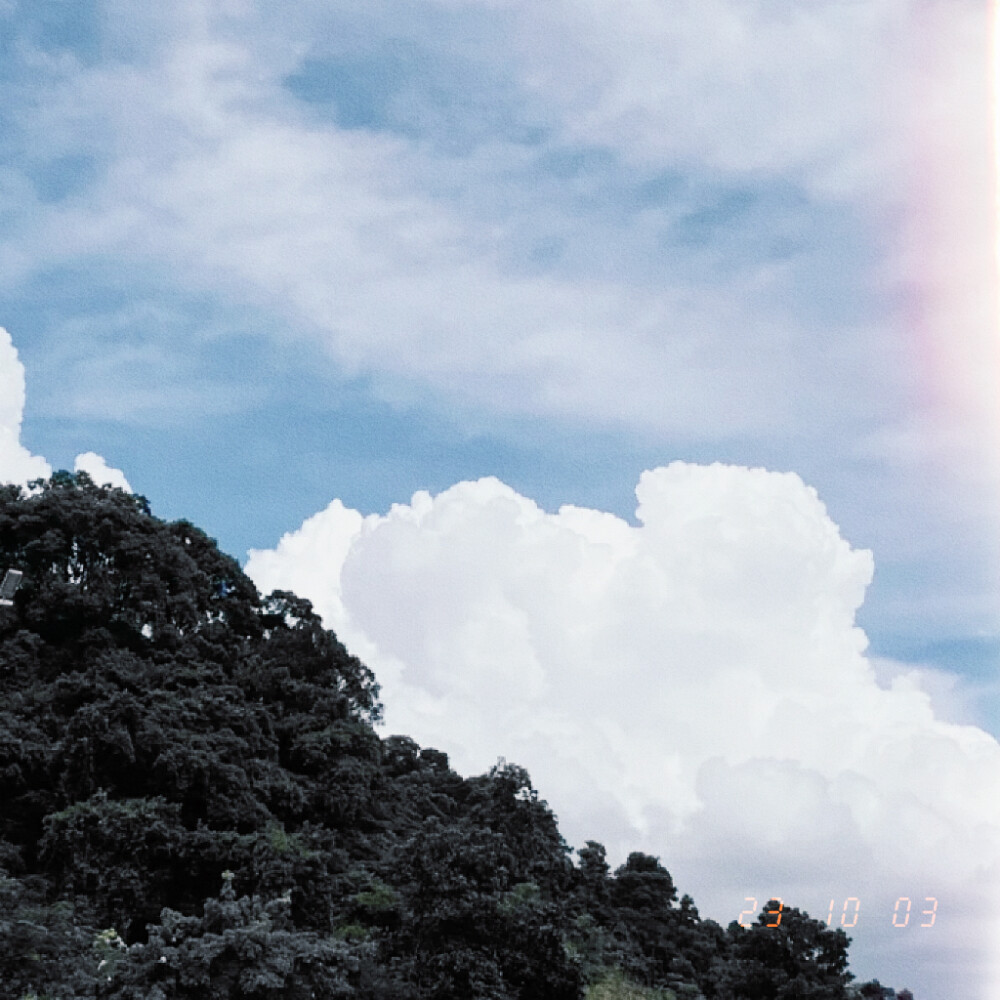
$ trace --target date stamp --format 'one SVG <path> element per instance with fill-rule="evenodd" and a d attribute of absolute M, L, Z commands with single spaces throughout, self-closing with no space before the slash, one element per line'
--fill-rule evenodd
<path fill-rule="evenodd" d="M 878 919 L 884 919 L 898 930 L 912 926 L 928 929 L 935 925 L 938 908 L 938 899 L 934 897 L 923 897 L 924 908 L 917 912 L 923 919 L 916 923 L 913 898 L 906 896 L 897 897 L 892 913 L 882 913 Z M 841 907 L 836 899 L 830 900 L 826 923 L 828 927 L 838 926 L 847 929 L 857 927 L 861 917 L 862 904 L 860 897 L 846 897 Z M 783 900 L 776 896 L 764 897 L 767 908 L 763 910 L 763 915 L 769 918 L 763 926 L 771 928 L 780 926 L 784 908 Z M 759 910 L 757 897 L 745 897 L 743 902 L 749 905 L 740 912 L 737 921 L 742 927 L 751 927 Z"/>

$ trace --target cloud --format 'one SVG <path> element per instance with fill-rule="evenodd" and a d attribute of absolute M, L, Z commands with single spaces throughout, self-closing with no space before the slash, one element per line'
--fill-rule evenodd
<path fill-rule="evenodd" d="M 91 451 L 78 455 L 75 460 L 74 467 L 75 471 L 86 471 L 97 485 L 109 485 L 131 493 L 132 489 L 126 478 L 121 470 L 109 467 L 103 457 Z"/>
<path fill-rule="evenodd" d="M 837 159 L 882 132 L 867 123 L 867 87 L 878 72 L 891 76 L 876 42 L 855 52 L 870 23 L 890 22 L 897 4 L 824 5 L 823 16 L 773 14 L 718 0 L 665 13 L 657 4 L 631 2 L 627 18 L 615 4 L 501 4 L 473 12 L 456 3 L 417 19 L 394 4 L 380 4 L 372 20 L 330 27 L 317 5 L 304 5 L 293 18 L 296 34 L 247 14 L 177 16 L 140 57 L 84 68 L 50 59 L 45 90 L 31 106 L 38 155 L 100 146 L 102 166 L 85 193 L 40 209 L 16 245 L 24 259 L 111 254 L 165 268 L 180 285 L 264 307 L 300 335 L 320 340 L 341 370 L 410 382 L 468 408 L 552 416 L 709 438 L 784 427 L 822 399 L 828 421 L 869 399 L 821 391 L 829 380 L 828 340 L 867 341 L 871 329 L 824 315 L 822 342 L 812 336 L 815 319 L 790 306 L 810 281 L 826 282 L 852 264 L 856 248 L 849 234 L 827 260 L 829 233 L 859 224 L 827 217 L 822 197 L 804 193 L 794 167 Z M 404 33 L 417 74 L 455 43 L 467 64 L 461 83 L 484 90 L 472 147 L 450 151 L 417 95 L 405 133 L 344 128 L 293 98 L 284 81 L 301 65 L 334 57 L 305 39 L 363 37 Z M 505 134 L 495 92 L 533 98 L 544 140 L 518 143 Z M 616 166 L 611 177 L 559 177 L 551 163 L 585 156 L 597 145 Z M 731 254 L 733 187 L 736 198 L 759 204 L 739 255 Z M 681 189 L 639 206 L 634 192 L 673 170 Z M 487 43 L 499 33 L 516 59 L 500 64 Z M 886 388 L 878 374 L 852 364 L 851 377 Z M 380 68 L 365 60 L 353 73 L 358 88 Z M 538 256 L 545 247 L 565 247 L 547 267 Z M 837 304 L 851 299 L 846 286 L 825 296 Z M 632 155 L 658 136 L 654 157 Z M 706 177 L 707 189 L 691 191 L 688 179 Z M 806 379 L 816 388 L 807 398 L 797 392 Z M 765 95 L 747 113 L 755 87 Z"/>
<path fill-rule="evenodd" d="M 43 458 L 31 454 L 19 441 L 25 401 L 25 381 L 24 370 L 10 336 L 6 329 L 0 328 L 0 482 L 24 484 L 33 479 L 49 477 L 52 469 Z"/>
<path fill-rule="evenodd" d="M 708 293 L 696 304 L 677 281 L 637 288 L 620 278 L 532 273 L 504 261 L 502 242 L 490 237 L 479 221 L 431 197 L 404 177 L 429 174 L 436 165 L 407 144 L 390 137 L 296 127 L 293 123 L 233 110 L 219 93 L 218 67 L 194 64 L 191 71 L 202 75 L 216 138 L 189 149 L 198 121 L 171 121 L 152 92 L 144 116 L 163 119 L 162 132 L 176 135 L 170 156 L 151 149 L 147 158 L 115 165 L 88 202 L 50 211 L 48 227 L 77 252 L 137 253 L 139 259 L 166 262 L 184 286 L 247 301 L 290 320 L 294 330 L 321 343 L 334 364 L 344 372 L 372 374 L 390 382 L 414 381 L 466 407 L 562 416 L 675 431 L 696 426 L 704 437 L 771 424 L 789 416 L 787 339 L 796 333 L 762 303 L 760 314 L 744 317 L 745 301 L 759 299 L 755 275 L 732 279 L 747 295 L 736 303 Z M 148 92 L 164 91 L 160 82 L 148 82 Z"/>
<path fill-rule="evenodd" d="M 561 1 L 548 5 L 517 4 L 525 25 L 520 37 L 526 82 L 546 100 L 559 105 L 561 127 L 577 141 L 616 146 L 630 159 L 645 162 L 695 162 L 719 171 L 792 173 L 821 193 L 856 194 L 859 180 L 885 168 L 886 153 L 881 140 L 897 134 L 891 103 L 872 98 L 909 69 L 901 42 L 911 5 L 895 2 L 847 4 L 822 0 L 807 7 L 793 3 L 741 3 L 730 0 L 690 0 L 672 5 L 669 11 L 648 0 L 599 0 L 584 7 Z"/>
<path fill-rule="evenodd" d="M 929 697 L 935 717 L 941 720 L 961 724 L 975 724 L 977 712 L 974 700 L 976 690 L 988 689 L 991 685 L 986 684 L 974 685 L 970 680 L 960 685 L 958 674 L 928 666 L 920 666 L 887 658 L 873 658 L 871 660 L 880 688 L 891 689 L 896 683 L 922 691 Z M 992 687 L 996 689 L 1000 684 L 998 680 Z"/>
<path fill-rule="evenodd" d="M 850 530 L 880 552 L 879 598 L 894 579 L 911 609 L 913 592 L 930 575 L 954 581 L 947 606 L 935 586 L 914 618 L 943 628 L 996 630 L 1000 425 L 992 374 L 998 370 L 990 200 L 984 4 L 951 0 L 873 0 L 863 3 L 718 0 L 614 3 L 446 2 L 416 6 L 387 1 L 336 6 L 302 2 L 275 15 L 244 4 L 128 14 L 108 4 L 101 59 L 35 50 L 27 39 L 13 58 L 11 166 L 0 178 L 0 282 L 11 294 L 68 269 L 73 322 L 47 322 L 48 413 L 83 420 L 123 420 L 148 427 L 244 411 L 268 399 L 268 372 L 217 381 L 219 314 L 238 312 L 239 337 L 265 338 L 359 382 L 379 398 L 516 436 L 525 416 L 575 431 L 592 427 L 689 457 L 715 455 L 797 469 L 818 484 L 844 524 L 863 506 Z M 365 127 L 347 127 L 334 108 L 346 75 L 357 99 L 378 98 L 386 107 Z M 306 100 L 290 81 L 333 68 L 330 100 Z M 59 198 L 47 191 L 44 174 L 74 158 L 88 164 Z M 116 317 L 103 304 L 104 280 L 131 305 Z"/>
<path fill-rule="evenodd" d="M 330 10 L 307 2 L 275 18 L 242 5 L 109 20 L 106 57 L 97 64 L 32 52 L 31 82 L 22 84 L 16 138 L 31 150 L 1 182 L 14 224 L 0 243 L 6 282 L 67 262 L 118 261 L 156 273 L 183 296 L 245 306 L 289 344 L 319 343 L 340 373 L 370 375 L 374 392 L 474 413 L 528 415 L 697 442 L 751 438 L 864 463 L 872 456 L 926 493 L 925 472 L 892 444 L 915 434 L 919 450 L 978 480 L 962 492 L 992 510 L 999 494 L 994 393 L 985 374 L 996 370 L 991 301 L 988 169 L 984 33 L 982 4 L 910 0 L 803 4 L 720 0 L 663 5 L 640 0 L 578 4 L 448 2 L 413 10 L 392 1 Z M 297 99 L 292 85 L 309 67 L 347 73 L 355 91 L 393 87 L 394 128 L 348 127 L 320 102 Z M 63 200 L 41 204 L 34 165 L 89 155 L 88 182 Z M 123 398 L 139 420 L 161 415 L 138 389 Z M 206 412 L 215 396 L 202 392 L 173 410 Z M 934 411 L 915 421 L 912 412 L 927 400 Z M 386 48 L 398 56 L 387 77 Z"/>
<path fill-rule="evenodd" d="M 373 668 L 383 687 L 388 728 L 446 750 L 463 773 L 484 771 L 500 754 L 527 767 L 572 844 L 599 838 L 618 861 L 632 848 L 659 855 L 708 914 L 728 923 L 749 896 L 775 893 L 825 918 L 828 900 L 861 897 L 868 922 L 855 930 L 862 967 L 904 983 L 928 938 L 892 936 L 891 913 L 896 898 L 936 895 L 950 914 L 935 930 L 934 951 L 972 941 L 961 960 L 972 985 L 988 973 L 983 940 L 1000 853 L 1000 745 L 983 730 L 938 719 L 920 673 L 876 674 L 854 619 L 874 569 L 871 555 L 844 542 L 816 494 L 796 476 L 740 467 L 675 464 L 643 473 L 637 488 L 637 527 L 604 512 L 567 506 L 552 515 L 494 478 L 460 483 L 435 497 L 422 492 L 383 515 L 362 516 L 336 501 L 268 551 L 252 551 L 246 569 L 262 588 L 288 587 L 310 598 L 347 645 Z M 932 962 L 920 969 L 933 982 Z"/>
<path fill-rule="evenodd" d="M 26 397 L 24 369 L 10 335 L 5 329 L 0 328 L 0 483 L 26 484 L 33 479 L 48 478 L 52 473 L 51 465 L 42 457 L 32 455 L 20 442 L 20 433 Z M 84 470 L 99 484 L 107 483 L 132 493 L 130 485 L 121 470 L 109 467 L 104 458 L 92 451 L 77 455 L 74 467 L 76 471 Z"/>

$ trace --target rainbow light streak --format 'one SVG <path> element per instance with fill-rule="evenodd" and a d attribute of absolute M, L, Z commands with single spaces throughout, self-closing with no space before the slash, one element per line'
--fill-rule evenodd
<path fill-rule="evenodd" d="M 997 332 L 1000 336 L 1000 0 L 995 0 L 993 8 L 992 48 L 991 55 L 992 87 L 992 124 L 994 159 L 994 218 L 995 234 L 994 245 L 996 256 L 997 296 L 998 300 L 997 316 L 998 326 Z"/>
<path fill-rule="evenodd" d="M 994 158 L 993 165 L 993 215 L 995 260 L 994 335 L 1000 343 L 1000 0 L 994 0 L 992 11 L 992 43 L 990 55 L 992 83 L 991 92 L 991 120 Z M 1000 956 L 1000 903 L 998 903 L 993 923 L 993 977 L 992 995 L 1000 998 L 1000 960 L 995 956 Z M 994 868 L 994 899 L 1000 898 L 1000 862 Z M 994 371 L 995 384 L 1000 383 L 1000 371 Z"/>

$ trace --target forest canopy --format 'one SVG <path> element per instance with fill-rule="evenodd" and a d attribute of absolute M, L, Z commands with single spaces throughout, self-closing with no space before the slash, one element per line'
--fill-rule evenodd
<path fill-rule="evenodd" d="M 751 928 L 705 921 L 657 858 L 636 851 L 613 873 L 596 840 L 573 852 L 524 768 L 501 762 L 487 774 L 463 779 L 450 768 L 447 755 L 400 735 L 378 736 L 381 709 L 377 679 L 323 624 L 308 601 L 282 590 L 263 597 L 237 564 L 194 524 L 155 518 L 145 498 L 93 483 L 85 473 L 59 473 L 26 487 L 0 486 L 0 566 L 24 573 L 12 603 L 0 615 L 0 999 L 353 998 L 357 1000 L 571 1000 L 635 996 L 716 1000 L 836 1000 L 880 987 L 849 987 L 847 935 L 788 907 L 777 926 L 766 911 Z"/>

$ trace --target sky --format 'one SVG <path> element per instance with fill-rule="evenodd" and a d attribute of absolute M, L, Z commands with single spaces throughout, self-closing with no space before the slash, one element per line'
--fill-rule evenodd
<path fill-rule="evenodd" d="M 387 728 L 447 751 L 460 773 L 482 773 L 501 756 L 526 767 L 572 845 L 600 839 L 618 864 L 631 849 L 656 854 L 706 915 L 725 924 L 772 894 L 850 929 L 854 970 L 932 1000 L 1000 995 L 1000 449 L 995 12 L 986 0 L 353 0 L 337 3 L 182 0 L 159 9 L 119 0 L 45 4 L 0 0 L 0 404 L 0 480 L 23 482 L 65 467 L 146 495 L 158 516 L 194 520 L 243 563 L 260 588 L 287 587 L 305 596 L 381 680 Z"/>

